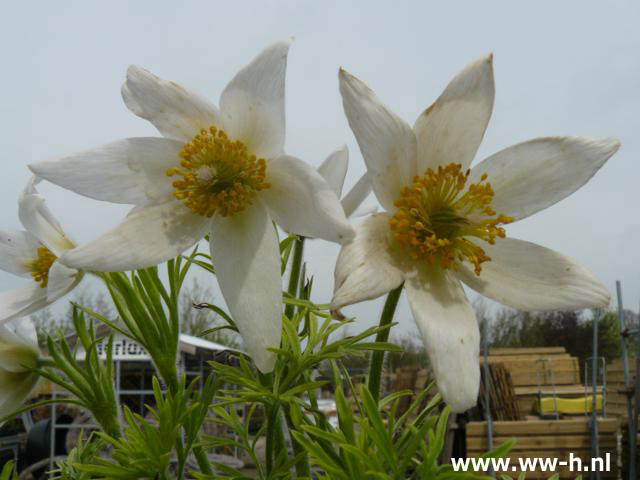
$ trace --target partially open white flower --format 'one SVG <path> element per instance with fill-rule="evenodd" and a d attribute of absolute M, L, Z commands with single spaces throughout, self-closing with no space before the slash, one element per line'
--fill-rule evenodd
<path fill-rule="evenodd" d="M 66 251 L 73 248 L 74 244 L 64 232 L 46 205 L 44 197 L 38 193 L 35 187 L 39 180 L 35 177 L 30 180 L 19 198 L 19 217 L 27 231 L 0 230 L 0 269 L 16 275 L 31 278 L 32 282 L 18 288 L 0 293 L 0 324 L 16 318 L 28 315 L 49 305 L 75 288 L 82 278 L 82 272 L 68 267 L 59 262 L 58 258 Z"/>
<path fill-rule="evenodd" d="M 344 145 L 329 155 L 322 164 L 318 167 L 318 171 L 323 177 L 339 198 L 342 197 L 342 193 L 349 162 L 349 152 L 347 146 Z M 341 199 L 341 203 L 347 217 L 354 215 L 365 214 L 357 209 L 371 192 L 371 184 L 365 172 L 346 195 Z M 371 213 L 372 209 L 368 209 L 367 213 Z"/>
<path fill-rule="evenodd" d="M 405 283 L 411 309 L 424 341 L 442 395 L 455 411 L 462 411 L 475 404 L 479 385 L 479 334 L 477 321 L 461 286 L 463 282 L 485 296 L 521 310 L 570 309 L 607 306 L 609 293 L 592 274 L 566 257 L 543 247 L 524 241 L 505 237 L 504 225 L 524 218 L 561 200 L 587 182 L 620 146 L 615 139 L 592 139 L 573 137 L 540 138 L 510 147 L 491 156 L 468 170 L 483 136 L 492 111 L 494 96 L 492 56 L 471 64 L 453 79 L 436 102 L 419 116 L 413 128 L 386 108 L 368 87 L 344 70 L 340 71 L 340 88 L 347 118 L 362 151 L 374 192 L 386 212 L 368 217 L 357 229 L 355 239 L 340 251 L 335 273 L 334 309 L 379 296 Z"/>
<path fill-rule="evenodd" d="M 0 419 L 19 408 L 35 386 L 39 378 L 38 374 L 30 370 L 37 366 L 40 355 L 35 327 L 29 318 L 23 318 L 12 324 L 0 326 Z"/>
<path fill-rule="evenodd" d="M 165 81 L 138 67 L 130 66 L 122 92 L 125 103 L 133 113 L 150 121 L 165 138 L 129 138 L 55 161 L 40 163 L 31 167 L 39 176 L 78 193 L 100 200 L 137 205 L 122 223 L 96 240 L 65 254 L 63 261 L 73 267 L 100 271 L 123 271 L 156 265 L 180 254 L 209 233 L 212 259 L 222 293 L 243 338 L 245 348 L 262 372 L 273 369 L 274 355 L 265 349 L 280 345 L 282 305 L 279 247 L 272 219 L 286 231 L 342 243 L 354 237 L 335 192 L 315 169 L 298 159 L 284 154 L 285 126 L 284 89 L 288 42 L 280 42 L 267 48 L 233 78 L 221 94 L 219 109 L 204 98 L 172 82 Z"/>

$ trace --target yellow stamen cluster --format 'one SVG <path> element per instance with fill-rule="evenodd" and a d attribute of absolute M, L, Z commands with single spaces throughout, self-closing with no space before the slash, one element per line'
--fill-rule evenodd
<path fill-rule="evenodd" d="M 41 288 L 46 288 L 48 284 L 49 271 L 53 263 L 56 261 L 57 257 L 45 246 L 40 246 L 37 250 L 38 259 L 33 260 L 31 267 L 32 269 L 31 274 L 34 280 L 39 283 Z"/>
<path fill-rule="evenodd" d="M 168 176 L 180 176 L 181 178 L 172 182 L 175 189 L 174 195 L 195 213 L 209 217 L 216 213 L 223 216 L 229 216 L 239 212 L 251 204 L 257 192 L 270 186 L 265 180 L 266 161 L 248 153 L 247 148 L 242 142 L 230 140 L 224 131 L 212 126 L 208 130 L 204 129 L 189 142 L 184 147 L 180 154 L 180 167 L 170 168 L 166 172 Z"/>
<path fill-rule="evenodd" d="M 451 163 L 445 166 L 439 166 L 436 172 L 429 168 L 423 176 L 414 177 L 412 185 L 403 187 L 395 204 L 398 209 L 390 220 L 393 240 L 406 249 L 414 260 L 423 259 L 430 265 L 439 264 L 441 268 L 457 270 L 460 262 L 466 260 L 473 264 L 475 272 L 478 276 L 482 269 L 481 264 L 490 260 L 483 249 L 472 241 L 472 236 L 494 245 L 496 238 L 505 238 L 505 229 L 499 226 L 513 222 L 513 217 L 499 215 L 490 207 L 495 192 L 487 181 L 487 174 L 482 175 L 480 182 L 470 185 L 465 189 L 470 171 L 463 172 L 460 164 Z"/>

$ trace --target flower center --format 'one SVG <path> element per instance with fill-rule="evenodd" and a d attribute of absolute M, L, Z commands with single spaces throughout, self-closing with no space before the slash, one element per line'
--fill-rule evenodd
<path fill-rule="evenodd" d="M 243 142 L 230 140 L 224 131 L 212 126 L 208 130 L 204 129 L 189 142 L 184 147 L 180 154 L 180 167 L 169 168 L 166 172 L 168 176 L 180 176 L 181 178 L 173 182 L 174 195 L 196 214 L 210 217 L 217 213 L 223 216 L 229 216 L 239 212 L 251 204 L 257 192 L 271 186 L 265 182 L 266 160 L 249 154 Z"/>
<path fill-rule="evenodd" d="M 482 248 L 473 241 L 474 237 L 494 245 L 496 237 L 505 238 L 505 229 L 499 226 L 513 222 L 513 217 L 498 215 L 490 206 L 495 192 L 487 181 L 487 173 L 482 176 L 480 182 L 466 186 L 470 171 L 463 172 L 460 164 L 451 163 L 434 171 L 430 169 L 422 176 L 414 177 L 412 185 L 403 187 L 398 198 L 394 204 L 397 209 L 390 221 L 393 239 L 401 246 L 406 249 L 414 260 L 422 259 L 431 265 L 438 264 L 444 269 L 457 270 L 461 261 L 466 260 L 474 265 L 475 274 L 480 275 L 482 263 L 491 260 Z"/>
<path fill-rule="evenodd" d="M 33 280 L 40 284 L 41 288 L 46 288 L 48 284 L 49 271 L 52 265 L 58 258 L 45 246 L 41 246 L 37 248 L 37 254 L 38 258 L 34 260 L 31 265 L 32 270 L 31 273 Z"/>

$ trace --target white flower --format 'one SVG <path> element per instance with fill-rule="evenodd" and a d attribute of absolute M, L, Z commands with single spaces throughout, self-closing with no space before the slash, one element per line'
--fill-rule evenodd
<path fill-rule="evenodd" d="M 455 411 L 462 411 L 475 404 L 479 385 L 479 334 L 477 322 L 462 287 L 461 281 L 485 296 L 521 310 L 570 309 L 607 306 L 609 293 L 587 270 L 562 255 L 532 243 L 505 237 L 504 224 L 520 220 L 561 200 L 582 186 L 620 146 L 616 140 L 569 137 L 540 138 L 510 147 L 491 156 L 468 170 L 485 131 L 493 107 L 494 93 L 492 58 L 488 57 L 470 65 L 453 79 L 436 102 L 419 116 L 413 128 L 386 108 L 369 88 L 344 70 L 340 70 L 340 88 L 347 118 L 362 151 L 375 194 L 387 212 L 368 217 L 357 229 L 355 239 L 340 251 L 335 273 L 334 309 L 379 296 L 399 286 L 404 282 L 412 312 L 421 333 L 442 395 Z"/>
<path fill-rule="evenodd" d="M 181 253 L 209 233 L 212 259 L 222 293 L 243 338 L 245 348 L 262 372 L 273 369 L 274 355 L 265 349 L 280 346 L 282 310 L 280 264 L 278 241 L 272 220 L 287 231 L 339 242 L 350 240 L 354 235 L 335 194 L 315 169 L 298 159 L 284 154 L 285 124 L 284 88 L 288 41 L 267 48 L 233 78 L 221 94 L 219 109 L 202 97 L 172 82 L 165 81 L 138 67 L 130 66 L 122 92 L 125 103 L 133 113 L 150 121 L 165 138 L 130 138 L 54 161 L 41 163 L 31 167 L 39 176 L 78 193 L 100 200 L 137 205 L 122 223 L 96 240 L 65 254 L 63 261 L 73 267 L 99 271 L 121 271 L 156 265 Z"/>
<path fill-rule="evenodd" d="M 37 366 L 40 355 L 37 339 L 36 331 L 32 322 L 29 318 L 22 318 L 13 325 L 0 325 L 0 418 L 7 416 L 20 407 L 33 389 L 40 376 L 30 370 Z"/>
<path fill-rule="evenodd" d="M 322 164 L 318 167 L 318 171 L 323 177 L 339 198 L 341 198 L 349 161 L 349 151 L 345 144 L 328 156 Z M 354 185 L 350 191 L 342 198 L 341 203 L 347 217 L 364 214 L 365 209 L 359 210 L 358 209 L 362 203 L 371 192 L 371 183 L 366 172 Z M 366 213 L 370 213 L 372 209 L 367 209 Z"/>
<path fill-rule="evenodd" d="M 64 232 L 46 205 L 44 197 L 38 193 L 35 186 L 40 180 L 34 177 L 30 180 L 19 198 L 19 218 L 27 231 L 0 230 L 0 269 L 16 275 L 31 278 L 31 283 L 15 289 L 0 293 L 0 324 L 16 318 L 28 315 L 49 305 L 75 288 L 82 278 L 82 272 L 63 265 L 58 259 L 64 252 L 74 247 L 73 243 Z"/>

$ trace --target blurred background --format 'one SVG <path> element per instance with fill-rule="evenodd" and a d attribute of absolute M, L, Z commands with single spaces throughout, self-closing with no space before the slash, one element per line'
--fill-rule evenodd
<path fill-rule="evenodd" d="M 621 280 L 632 309 L 636 310 L 640 288 L 638 189 L 640 147 L 637 114 L 640 109 L 640 4 L 634 1 L 434 2 L 188 1 L 123 1 L 95 2 L 85 0 L 61 2 L 5 2 L 0 8 L 0 55 L 3 73 L 0 77 L 0 136 L 2 160 L 0 226 L 19 229 L 15 200 L 30 175 L 25 165 L 125 137 L 157 135 L 152 125 L 127 112 L 119 94 L 128 64 L 138 64 L 162 77 L 190 86 L 215 102 L 231 76 L 270 42 L 293 36 L 287 76 L 287 151 L 316 166 L 339 145 L 347 144 L 352 158 L 345 188 L 349 188 L 364 171 L 362 158 L 342 111 L 336 72 L 342 66 L 365 81 L 388 106 L 410 123 L 432 103 L 453 76 L 468 63 L 493 51 L 496 86 L 494 114 L 475 162 L 500 149 L 534 137 L 566 134 L 619 137 L 623 146 L 586 187 L 554 207 L 508 228 L 508 235 L 533 241 L 567 254 L 591 269 L 613 293 L 615 279 Z M 41 185 L 54 213 L 78 242 L 88 241 L 117 224 L 128 208 L 85 199 L 51 185 Z M 308 270 L 315 275 L 314 298 L 321 303 L 330 300 L 337 246 L 315 240 L 307 245 Z M 362 326 L 376 323 L 381 300 L 347 308 L 344 314 L 357 316 Z M 410 335 L 415 328 L 405 301 L 401 301 L 398 332 Z M 0 291 L 23 281 L 8 274 L 0 274 Z M 222 303 L 216 287 L 207 276 L 202 281 Z"/>

